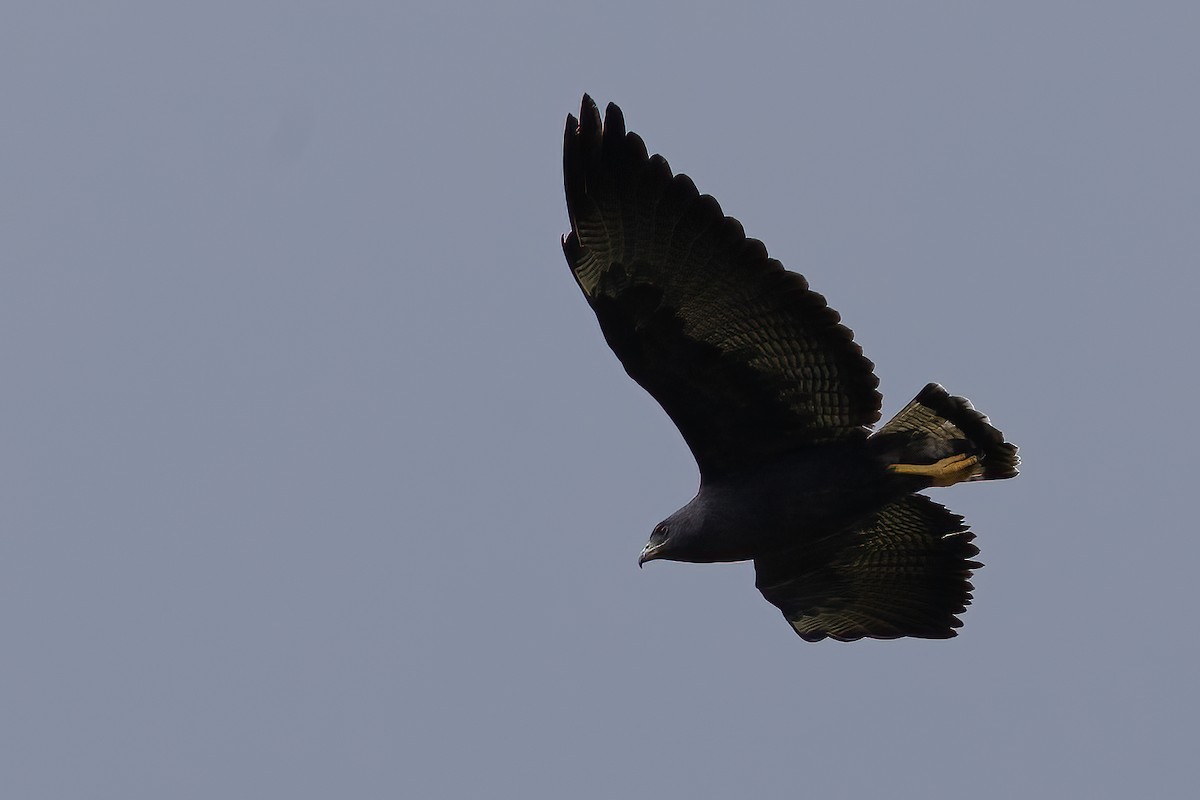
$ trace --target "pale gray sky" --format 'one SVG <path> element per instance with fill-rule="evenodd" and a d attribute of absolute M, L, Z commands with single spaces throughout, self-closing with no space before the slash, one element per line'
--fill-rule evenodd
<path fill-rule="evenodd" d="M 0 219 L 4 256 L 0 274 L 0 543 L 0 783 L 10 798 L 647 797 L 1189 797 L 1197 718 L 1194 566 L 1200 558 L 1193 503 L 1197 254 L 1200 250 L 1200 11 L 1191 3 L 510 3 L 506 4 L 40 3 L 11 1 L 0 25 Z M 584 91 L 624 107 L 629 125 L 830 300 L 878 367 L 889 415 L 931 379 L 973 399 L 1023 451 L 1020 479 L 934 493 L 974 526 L 986 565 L 958 640 L 806 644 L 756 592 L 750 565 L 635 564 L 650 527 L 693 495 L 697 471 L 669 419 L 621 370 L 564 265 L 558 240 L 567 225 L 560 178 L 561 125 Z"/>

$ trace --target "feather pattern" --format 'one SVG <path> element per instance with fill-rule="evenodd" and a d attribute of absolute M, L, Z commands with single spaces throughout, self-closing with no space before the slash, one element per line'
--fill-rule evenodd
<path fill-rule="evenodd" d="M 962 518 L 922 495 L 911 494 L 893 502 L 856 527 L 815 541 L 804 542 L 786 551 L 755 559 L 756 585 L 768 601 L 778 607 L 799 636 L 810 642 L 829 637 L 840 641 L 907 636 L 927 638 L 950 638 L 962 624 L 956 615 L 963 612 L 972 599 L 971 571 L 982 566 L 971 559 L 979 552 Z"/>

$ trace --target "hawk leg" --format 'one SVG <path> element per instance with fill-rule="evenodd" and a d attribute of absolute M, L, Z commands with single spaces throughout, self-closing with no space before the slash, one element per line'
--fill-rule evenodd
<path fill-rule="evenodd" d="M 971 480 L 979 473 L 978 464 L 979 460 L 977 456 L 966 454 L 960 454 L 945 458 L 934 463 L 925 465 L 909 464 L 895 464 L 889 465 L 889 469 L 898 474 L 913 475 L 927 477 L 932 480 L 932 486 L 947 487 L 959 482 Z"/>

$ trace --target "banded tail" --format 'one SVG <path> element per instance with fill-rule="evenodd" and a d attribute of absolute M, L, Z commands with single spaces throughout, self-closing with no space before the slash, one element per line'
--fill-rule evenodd
<path fill-rule="evenodd" d="M 1006 441 L 1001 431 L 992 426 L 987 416 L 976 410 L 966 398 L 951 395 L 938 383 L 930 383 L 891 420 L 872 436 L 893 465 L 931 465 L 956 456 L 974 456 L 976 461 L 969 471 L 953 480 L 991 480 L 1011 478 L 1018 474 L 1019 459 L 1016 446 Z M 908 472 L 912 470 L 902 468 L 895 471 Z"/>

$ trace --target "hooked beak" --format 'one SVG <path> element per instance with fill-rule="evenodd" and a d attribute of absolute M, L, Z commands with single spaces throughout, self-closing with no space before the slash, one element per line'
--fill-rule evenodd
<path fill-rule="evenodd" d="M 645 562 L 657 559 L 656 553 L 661 547 L 661 543 L 657 545 L 648 543 L 641 552 L 638 559 L 638 565 L 640 569 Z"/>

